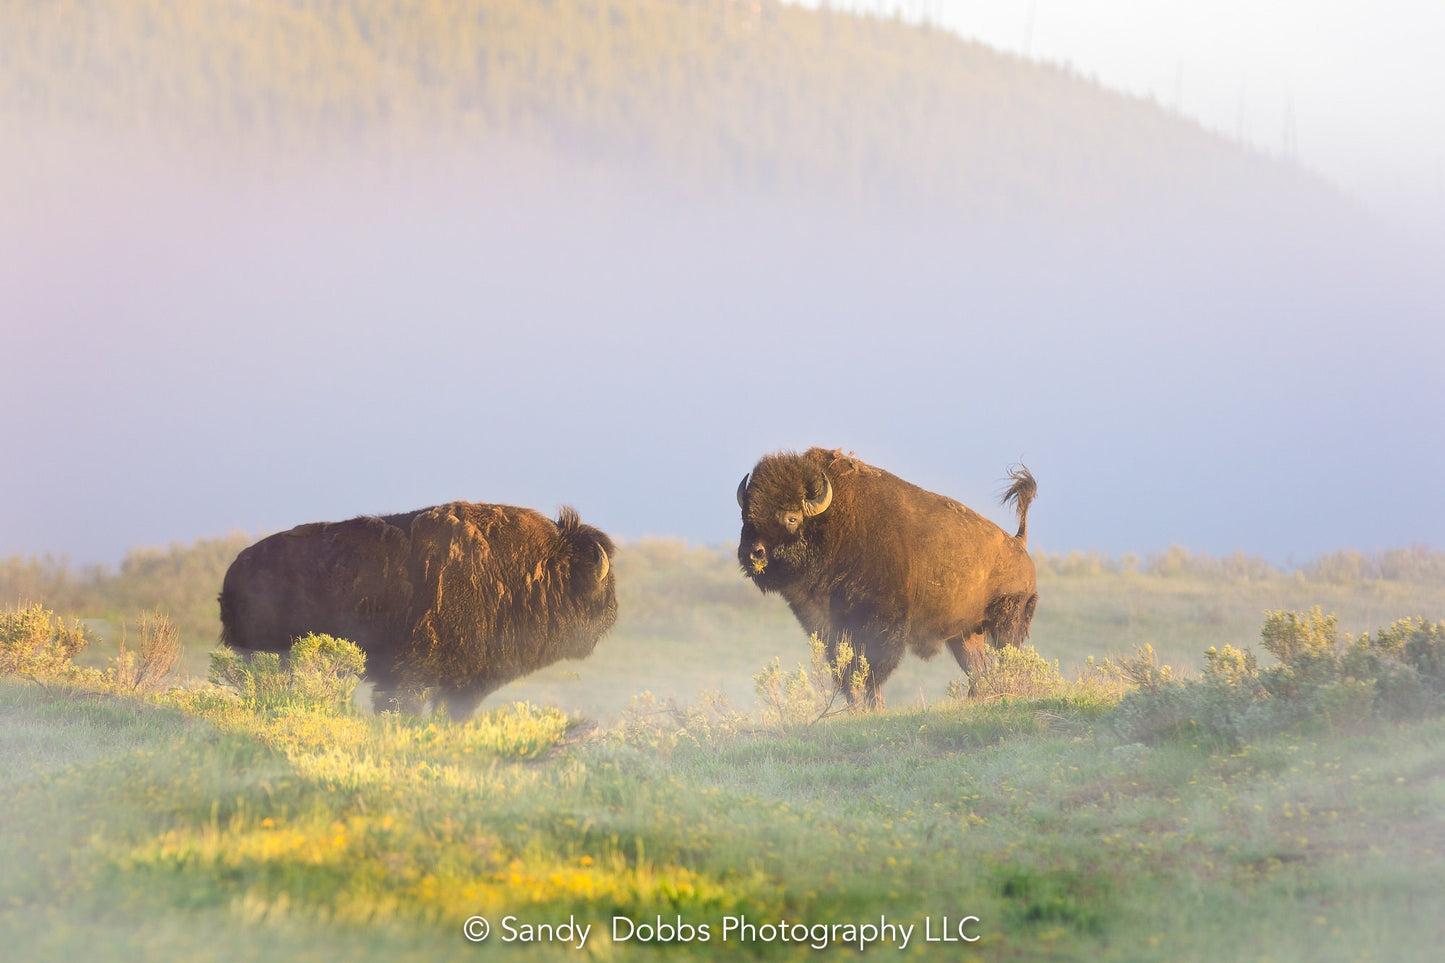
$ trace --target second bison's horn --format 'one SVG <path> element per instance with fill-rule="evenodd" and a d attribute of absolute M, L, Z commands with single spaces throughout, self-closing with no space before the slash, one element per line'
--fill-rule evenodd
<path fill-rule="evenodd" d="M 819 498 L 812 500 L 805 500 L 803 504 L 803 512 L 805 516 L 816 516 L 827 510 L 831 503 L 833 495 L 831 484 L 825 473 L 823 477 L 825 486 L 822 494 Z"/>
<path fill-rule="evenodd" d="M 605 581 L 610 569 L 610 560 L 605 550 L 600 544 L 594 542 L 599 556 L 599 565 L 598 582 Z"/>
<path fill-rule="evenodd" d="M 750 478 L 750 472 L 744 476 L 737 489 L 736 495 L 739 507 L 745 509 L 745 495 Z"/>

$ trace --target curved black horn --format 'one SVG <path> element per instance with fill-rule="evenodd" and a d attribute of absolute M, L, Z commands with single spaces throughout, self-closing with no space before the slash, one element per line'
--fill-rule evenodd
<path fill-rule="evenodd" d="M 739 507 L 745 509 L 745 495 L 750 478 L 750 473 L 744 475 L 737 489 L 736 496 Z"/>
<path fill-rule="evenodd" d="M 819 498 L 812 500 L 805 500 L 803 504 L 803 512 L 805 516 L 816 516 L 827 510 L 831 503 L 833 495 L 831 484 L 825 472 L 823 478 L 825 485 L 823 493 Z"/>

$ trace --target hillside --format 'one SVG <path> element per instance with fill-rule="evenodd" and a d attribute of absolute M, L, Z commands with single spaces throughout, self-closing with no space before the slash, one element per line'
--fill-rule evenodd
<path fill-rule="evenodd" d="M 570 504 L 624 539 L 670 534 L 711 545 L 736 536 L 733 487 L 760 454 L 784 447 L 841 446 L 974 507 L 991 504 L 997 470 L 1025 459 L 1044 486 L 1032 523 L 1047 545 L 1127 553 L 1179 542 L 1218 554 L 1236 548 L 1280 561 L 1338 547 L 1441 543 L 1435 448 L 1418 441 L 1439 436 L 1439 279 L 1312 177 L 1077 76 L 908 24 L 764 3 L 753 20 L 728 3 L 476 0 L 401 6 L 370 1 L 0 3 L 0 136 L 26 147 L 0 156 L 0 316 L 16 320 L 8 351 L 33 361 L 0 381 L 0 433 L 27 455 L 0 466 L 0 555 L 65 553 L 82 562 L 120 558 L 129 546 L 468 498 L 544 507 Z M 1375 471 L 1418 449 L 1426 461 L 1403 470 Z M 1320 472 L 1347 450 L 1348 470 Z"/>
<path fill-rule="evenodd" d="M 1205 132 L 1152 103 L 1118 95 L 1067 71 L 1006 55 L 933 28 L 765 2 L 756 8 L 728 0 L 554 0 L 436 0 L 403 6 L 377 0 L 291 0 L 150 2 L 60 0 L 54 3 L 7 2 L 0 7 L 0 117 L 22 128 L 133 138 L 168 152 L 195 153 L 205 162 L 283 167 L 320 155 L 387 164 L 420 156 L 521 148 L 527 161 L 642 171 L 683 193 L 738 187 L 766 195 L 959 214 L 1029 216 L 1123 208 L 1152 215 L 1184 205 L 1228 204 L 1237 212 L 1300 204 L 1338 206 L 1336 197 L 1313 178 Z"/>

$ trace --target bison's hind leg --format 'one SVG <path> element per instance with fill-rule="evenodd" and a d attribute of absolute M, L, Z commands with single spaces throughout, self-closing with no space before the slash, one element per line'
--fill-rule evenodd
<path fill-rule="evenodd" d="M 977 695 L 977 682 L 979 673 L 983 670 L 987 656 L 989 633 L 985 627 L 968 635 L 960 635 L 946 640 L 946 645 L 968 678 L 969 684 L 968 693 L 971 699 Z"/>
<path fill-rule="evenodd" d="M 986 614 L 989 635 L 993 646 L 1000 649 L 1006 646 L 1020 647 L 1029 636 L 1030 626 L 1038 598 L 1037 593 L 1026 595 L 1007 595 L 996 598 L 989 604 Z"/>
<path fill-rule="evenodd" d="M 971 678 L 982 666 L 986 657 L 987 633 L 981 629 L 973 634 L 956 636 L 949 639 L 945 643 L 962 670 Z"/>
<path fill-rule="evenodd" d="M 978 675 L 985 666 L 987 648 L 1002 649 L 1008 646 L 1020 648 L 1029 635 L 1029 628 L 1037 600 L 1037 593 L 998 596 L 987 606 L 984 623 L 970 634 L 957 636 L 946 640 L 946 644 L 969 679 L 969 696 L 978 695 Z"/>

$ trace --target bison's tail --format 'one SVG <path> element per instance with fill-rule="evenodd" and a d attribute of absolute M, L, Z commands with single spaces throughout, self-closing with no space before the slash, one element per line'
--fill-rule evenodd
<path fill-rule="evenodd" d="M 221 629 L 219 637 L 219 644 L 226 647 L 234 647 L 235 640 L 232 628 L 234 624 L 234 614 L 232 600 L 224 588 L 218 597 L 220 611 Z"/>
<path fill-rule="evenodd" d="M 1027 516 L 1028 510 L 1037 493 L 1037 486 L 1033 477 L 1026 467 L 1017 463 L 1009 468 L 1008 473 L 1012 483 L 1003 495 L 1001 501 L 1006 506 L 1012 503 L 1016 507 L 1019 518 L 1019 527 L 1015 537 L 1026 546 L 1027 540 Z"/>

